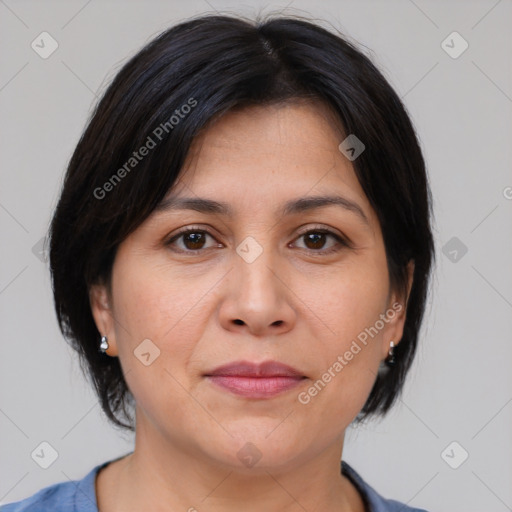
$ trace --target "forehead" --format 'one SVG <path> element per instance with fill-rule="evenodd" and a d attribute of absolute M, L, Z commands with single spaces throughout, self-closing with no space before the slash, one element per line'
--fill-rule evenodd
<path fill-rule="evenodd" d="M 304 196 L 314 192 L 323 194 L 337 192 L 369 205 L 350 161 L 337 149 L 344 136 L 342 128 L 328 108 L 319 102 L 299 102 L 287 104 L 251 107 L 229 112 L 211 124 L 193 141 L 177 183 L 166 197 L 196 194 L 201 196 L 210 195 L 221 196 L 233 202 L 258 196 L 263 200 L 281 201 L 286 197 Z"/>

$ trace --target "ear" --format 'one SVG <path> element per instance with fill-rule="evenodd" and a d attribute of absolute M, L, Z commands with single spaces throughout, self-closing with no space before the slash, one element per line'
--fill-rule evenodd
<path fill-rule="evenodd" d="M 109 356 L 118 356 L 118 350 L 116 341 L 114 317 L 111 307 L 111 300 L 106 286 L 102 284 L 95 284 L 90 287 L 89 294 L 90 305 L 93 317 L 97 328 L 101 336 L 107 336 L 109 347 L 106 352 Z M 98 347 L 100 342 L 98 338 Z"/>
<path fill-rule="evenodd" d="M 406 318 L 407 304 L 413 282 L 414 271 L 415 265 L 413 260 L 410 260 L 407 266 L 407 285 L 405 294 L 398 294 L 395 292 L 392 293 L 388 304 L 388 308 L 385 313 L 388 318 L 386 329 L 386 333 L 383 337 L 384 346 L 383 347 L 384 357 L 387 357 L 391 341 L 393 341 L 395 346 L 401 341 L 403 335 L 403 331 Z"/>

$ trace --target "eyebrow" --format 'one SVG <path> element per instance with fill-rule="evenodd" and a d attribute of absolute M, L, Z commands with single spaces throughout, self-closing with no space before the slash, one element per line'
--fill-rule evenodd
<path fill-rule="evenodd" d="M 356 203 L 346 198 L 336 195 L 331 195 L 327 196 L 317 196 L 305 197 L 288 201 L 284 205 L 279 213 L 284 216 L 301 213 L 330 206 L 338 206 L 357 215 L 365 224 L 370 225 L 369 221 L 362 208 Z M 227 203 L 205 198 L 193 197 L 168 197 L 161 201 L 156 207 L 156 211 L 183 210 L 191 210 L 207 214 L 214 214 L 232 217 L 233 213 L 231 206 Z"/>

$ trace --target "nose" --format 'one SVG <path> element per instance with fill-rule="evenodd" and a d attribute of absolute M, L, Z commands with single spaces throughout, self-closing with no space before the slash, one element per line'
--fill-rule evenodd
<path fill-rule="evenodd" d="M 289 273 L 285 272 L 285 264 L 279 265 L 276 256 L 272 254 L 270 249 L 266 249 L 253 261 L 247 260 L 237 254 L 234 258 L 233 268 L 226 277 L 219 314 L 222 327 L 227 330 L 239 333 L 247 333 L 257 336 L 265 337 L 284 333 L 292 329 L 296 321 L 296 312 L 293 306 L 294 295 L 291 288 Z"/>

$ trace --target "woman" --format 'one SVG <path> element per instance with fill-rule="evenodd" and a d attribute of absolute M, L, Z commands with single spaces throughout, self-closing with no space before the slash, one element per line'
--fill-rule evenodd
<path fill-rule="evenodd" d="M 418 510 L 380 496 L 343 458 L 344 432 L 351 423 L 386 413 L 398 397 L 416 350 L 433 259 L 429 190 L 424 161 L 411 123 L 399 98 L 369 59 L 343 38 L 305 20 L 279 17 L 256 23 L 225 16 L 204 16 L 179 24 L 154 39 L 120 70 L 98 105 L 72 157 L 51 226 L 50 258 L 56 311 L 62 331 L 84 361 L 105 413 L 115 425 L 135 430 L 135 451 L 95 467 L 81 481 L 56 484 L 1 510 L 158 511 L 395 511 Z"/>

